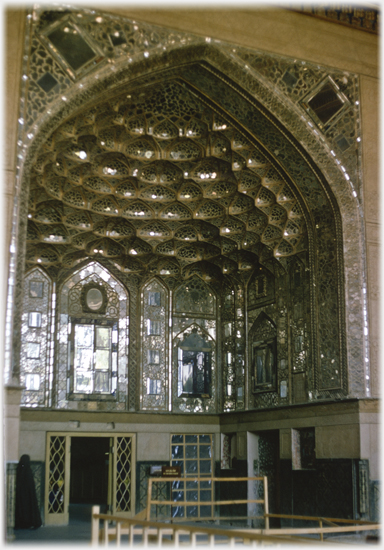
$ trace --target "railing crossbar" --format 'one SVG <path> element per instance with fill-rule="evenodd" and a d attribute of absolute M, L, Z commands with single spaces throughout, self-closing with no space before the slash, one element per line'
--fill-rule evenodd
<path fill-rule="evenodd" d="M 199 501 L 199 504 L 203 506 L 214 505 L 243 504 L 254 503 L 264 504 L 264 500 L 240 499 L 236 500 L 218 501 Z M 191 506 L 196 505 L 196 501 L 187 501 L 185 500 L 181 501 L 151 500 L 151 505 L 170 505 L 174 507 L 187 505 Z"/>
<path fill-rule="evenodd" d="M 374 526 L 375 522 L 364 520 L 337 518 L 329 518 L 313 516 L 292 515 L 286 514 L 277 514 L 267 513 L 266 516 L 270 518 L 294 519 L 303 520 L 317 521 L 321 520 L 336 523 L 341 523 L 360 524 L 367 525 L 372 524 Z"/>
<path fill-rule="evenodd" d="M 135 535 L 142 537 L 142 544 L 146 547 L 150 542 L 159 547 L 170 543 L 174 546 L 207 544 L 212 547 L 221 544 L 226 544 L 232 547 L 238 542 L 253 546 L 265 543 L 288 542 L 292 544 L 322 543 L 325 535 L 333 533 L 345 533 L 369 531 L 377 531 L 381 529 L 380 525 L 371 521 L 298 515 L 280 514 L 271 514 L 268 510 L 268 489 L 267 477 L 228 478 L 149 478 L 148 489 L 148 499 L 146 513 L 148 518 L 152 505 L 162 505 L 176 508 L 180 506 L 215 506 L 235 504 L 264 504 L 265 512 L 263 516 L 214 516 L 190 518 L 166 518 L 166 523 L 159 521 L 149 521 L 141 514 L 133 518 L 100 514 L 100 506 L 93 506 L 92 513 L 91 545 L 96 547 L 100 541 L 106 546 L 112 541 L 116 541 L 116 546 L 121 546 L 121 535 L 127 535 L 129 545 L 133 545 Z M 170 481 L 188 482 L 197 480 L 201 482 L 208 481 L 263 480 L 265 500 L 255 499 L 250 500 L 246 499 L 219 501 L 171 501 L 151 500 L 152 483 Z M 240 519 L 262 519 L 265 518 L 265 529 L 248 528 L 224 529 L 193 524 L 184 522 L 209 521 L 236 521 Z M 305 527 L 269 528 L 269 518 L 275 518 L 310 521 L 318 523 L 319 527 Z M 316 535 L 320 535 L 320 541 L 305 537 L 305 535 Z M 100 528 L 100 521 L 103 521 L 103 529 Z"/>
<path fill-rule="evenodd" d="M 264 515 L 262 516 L 265 521 L 265 527 L 269 528 L 268 507 L 268 481 L 266 476 L 238 477 L 207 477 L 203 476 L 199 477 L 195 476 L 188 477 L 150 477 L 148 480 L 148 491 L 146 511 L 146 519 L 150 521 L 153 508 L 159 506 L 184 509 L 184 515 L 180 519 L 185 521 L 187 517 L 187 512 L 186 508 L 189 506 L 196 506 L 198 514 L 195 518 L 188 518 L 188 520 L 193 520 L 208 521 L 208 519 L 221 519 L 220 516 L 210 516 L 201 515 L 201 507 L 214 507 L 215 511 L 220 506 L 257 504 L 264 505 Z M 264 499 L 231 499 L 210 501 L 200 500 L 200 494 L 198 491 L 198 499 L 193 501 L 185 500 L 188 490 L 198 489 L 203 490 L 207 489 L 214 490 L 216 482 L 243 482 L 247 482 L 251 481 L 263 483 L 264 495 Z M 171 490 L 179 491 L 183 491 L 183 500 L 159 500 L 159 498 L 152 499 L 152 488 L 159 483 L 177 483 L 177 487 L 171 487 Z M 170 513 L 169 521 L 177 521 L 177 518 L 172 518 Z M 191 487 L 191 483 L 197 484 L 197 487 Z M 233 520 L 237 519 L 237 516 L 229 518 Z M 202 485 L 209 483 L 209 487 Z M 164 514 L 160 514 L 162 518 L 165 518 Z"/>

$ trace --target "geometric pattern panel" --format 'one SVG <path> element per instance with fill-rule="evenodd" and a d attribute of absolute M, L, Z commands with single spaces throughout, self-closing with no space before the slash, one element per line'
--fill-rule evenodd
<path fill-rule="evenodd" d="M 160 461 L 142 461 L 137 463 L 137 468 L 136 473 L 138 481 L 136 503 L 136 513 L 138 513 L 147 507 L 148 487 L 148 478 L 152 476 L 150 476 L 150 466 L 159 466 L 168 465 L 168 462 Z M 167 499 L 167 495 L 166 491 L 163 495 L 164 488 L 166 484 L 163 485 L 157 482 L 155 486 L 159 494 L 156 496 L 156 500 L 159 500 L 158 496 L 165 500 Z M 158 512 L 163 515 L 164 511 L 162 510 L 163 506 L 156 506 L 156 508 L 159 508 Z M 153 517 L 157 517 L 155 514 Z"/>
<path fill-rule="evenodd" d="M 66 479 L 65 476 L 65 463 L 66 441 L 66 436 L 51 436 L 49 439 L 49 470 L 48 485 L 49 489 L 48 494 L 48 513 L 57 514 L 64 513 L 64 495 Z"/>
<path fill-rule="evenodd" d="M 7 535 L 12 536 L 12 532 L 15 524 L 15 509 L 16 487 L 16 475 L 17 463 L 6 463 L 6 505 L 7 515 L 6 519 Z"/>
<path fill-rule="evenodd" d="M 131 483 L 132 467 L 132 437 L 117 437 L 116 454 L 116 489 L 115 494 L 116 501 L 114 509 L 117 512 L 130 512 L 132 503 L 132 491 L 134 490 Z"/>
<path fill-rule="evenodd" d="M 167 343 L 168 339 L 168 319 L 169 310 L 167 289 L 157 280 L 152 280 L 142 289 L 142 318 L 141 337 L 142 351 L 141 355 L 142 371 L 142 381 L 140 401 L 141 401 L 141 409 L 163 410 L 167 410 L 168 404 L 169 368 L 166 367 L 169 364 Z"/>
<path fill-rule="evenodd" d="M 30 462 L 34 480 L 37 499 L 40 512 L 43 522 L 44 522 L 43 514 L 44 508 L 44 493 L 45 467 L 45 463 L 40 461 L 32 461 Z"/>
<path fill-rule="evenodd" d="M 380 522 L 381 514 L 381 492 L 380 481 L 374 480 L 370 482 L 370 521 Z"/>

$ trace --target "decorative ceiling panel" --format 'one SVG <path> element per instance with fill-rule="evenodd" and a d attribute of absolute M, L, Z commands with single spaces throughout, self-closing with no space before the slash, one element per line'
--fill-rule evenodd
<path fill-rule="evenodd" d="M 183 262 L 214 262 L 214 272 L 233 270 L 236 260 L 238 270 L 245 269 L 243 256 L 228 257 L 235 250 L 249 250 L 251 243 L 267 243 L 275 248 L 277 258 L 297 253 L 296 246 L 306 234 L 306 224 L 293 224 L 290 213 L 298 203 L 297 198 L 263 154 L 228 124 L 215 131 L 215 113 L 174 80 L 163 84 L 136 90 L 133 98 L 124 93 L 93 108 L 93 123 L 87 126 L 88 135 L 83 134 L 83 112 L 71 118 L 56 130 L 48 141 L 34 170 L 36 185 L 30 199 L 28 245 L 34 251 L 27 255 L 27 264 L 44 263 L 47 267 L 68 265 L 68 254 L 72 247 L 86 251 L 88 256 L 111 258 L 124 270 L 126 257 L 152 254 L 171 255 Z M 234 150 L 253 154 L 253 162 L 239 171 L 232 171 Z M 140 123 L 140 138 L 131 135 L 132 123 L 143 111 L 152 124 Z M 224 237 L 242 236 L 230 245 L 216 246 L 218 236 L 216 226 Z M 270 169 L 262 177 L 253 171 L 260 166 Z M 201 242 L 180 246 L 176 244 L 179 239 Z M 100 122 L 108 112 L 108 134 Z M 69 217 L 64 215 L 63 204 L 75 210 Z M 278 201 L 289 202 L 289 208 L 278 205 Z M 169 136 L 170 147 L 161 148 Z M 224 152 L 227 160 L 217 159 Z M 196 220 L 204 220 L 205 225 L 196 224 Z M 253 220 L 259 219 L 263 219 L 262 226 Z M 180 106 L 188 106 L 186 115 Z M 188 232 L 185 221 L 192 223 Z M 143 273 L 147 267 L 143 263 L 140 268 Z M 96 222 L 95 214 L 104 220 Z M 70 232 L 77 227 L 80 233 Z"/>

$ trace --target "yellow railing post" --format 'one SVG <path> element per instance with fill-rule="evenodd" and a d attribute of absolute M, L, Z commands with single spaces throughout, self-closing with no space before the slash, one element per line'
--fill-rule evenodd
<path fill-rule="evenodd" d="M 98 546 L 99 526 L 99 519 L 94 517 L 94 516 L 99 514 L 100 512 L 100 506 L 92 506 L 92 517 L 91 538 L 91 546 Z"/>
<path fill-rule="evenodd" d="M 121 522 L 117 521 L 116 524 L 116 546 L 120 547 L 121 539 Z"/>
<path fill-rule="evenodd" d="M 149 528 L 148 526 L 144 526 L 143 529 L 143 544 L 146 549 L 148 546 L 148 532 Z"/>
<path fill-rule="evenodd" d="M 265 524 L 265 529 L 269 530 L 269 515 L 268 517 L 269 512 L 268 493 L 268 481 L 267 476 L 263 476 L 264 494 L 264 504 Z"/>
<path fill-rule="evenodd" d="M 133 546 L 134 538 L 134 523 L 130 523 L 129 526 L 129 546 Z"/>
<path fill-rule="evenodd" d="M 353 520 L 315 517 L 311 516 L 296 516 L 276 514 L 267 514 L 267 517 L 291 518 L 318 522 L 318 527 L 298 528 L 247 529 L 235 529 L 228 531 L 228 529 L 219 529 L 206 526 L 188 525 L 178 525 L 153 521 L 147 521 L 135 518 L 130 519 L 104 514 L 97 514 L 99 507 L 93 508 L 91 545 L 97 547 L 99 540 L 103 546 L 116 539 L 116 546 L 120 546 L 122 534 L 129 534 L 129 545 L 133 546 L 134 533 L 142 537 L 142 544 L 147 545 L 152 539 L 152 533 L 157 534 L 157 546 L 162 546 L 168 542 L 179 547 L 181 535 L 187 535 L 196 546 L 196 540 L 199 535 L 207 539 L 208 546 L 213 546 L 218 542 L 215 537 L 227 537 L 229 547 L 243 541 L 243 545 L 251 545 L 276 542 L 280 544 L 284 542 L 299 544 L 307 544 L 307 540 L 301 535 L 320 535 L 320 543 L 325 539 L 327 533 L 345 533 L 349 532 L 379 530 L 381 526 L 372 522 L 366 522 L 359 520 Z M 100 538 L 96 531 L 97 522 L 99 522 L 99 528 Z M 116 528 L 108 524 L 108 522 L 116 522 Z M 100 521 L 104 521 L 104 525 L 100 528 Z M 166 540 L 162 540 L 162 534 L 166 535 Z M 323 527 L 329 522 L 330 526 Z M 337 523 L 345 524 L 340 527 Z M 171 534 L 171 540 L 167 539 Z"/>
<path fill-rule="evenodd" d="M 108 546 L 109 539 L 108 524 L 108 520 L 106 519 L 104 519 L 104 545 L 107 546 Z"/>
<path fill-rule="evenodd" d="M 157 546 L 161 547 L 162 545 L 162 536 L 163 530 L 162 528 L 158 528 L 157 535 L 158 535 L 157 542 Z"/>
<path fill-rule="evenodd" d="M 150 521 L 151 506 L 152 494 L 152 478 L 149 478 L 148 481 L 148 487 L 147 506 L 147 515 L 145 519 L 148 521 Z"/>

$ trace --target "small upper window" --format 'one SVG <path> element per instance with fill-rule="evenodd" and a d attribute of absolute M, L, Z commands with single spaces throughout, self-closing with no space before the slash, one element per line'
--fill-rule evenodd
<path fill-rule="evenodd" d="M 31 280 L 30 280 L 29 285 L 29 297 L 34 298 L 43 298 L 44 282 L 41 281 Z"/>
<path fill-rule="evenodd" d="M 41 313 L 37 312 L 30 312 L 28 318 L 28 326 L 31 328 L 40 328 L 42 325 L 42 317 Z"/>
<path fill-rule="evenodd" d="M 161 304 L 161 293 L 156 291 L 149 291 L 148 294 L 148 304 L 151 306 L 160 306 Z"/>
<path fill-rule="evenodd" d="M 159 321 L 155 321 L 151 319 L 147 319 L 147 334 L 150 335 L 161 335 L 161 322 Z"/>

